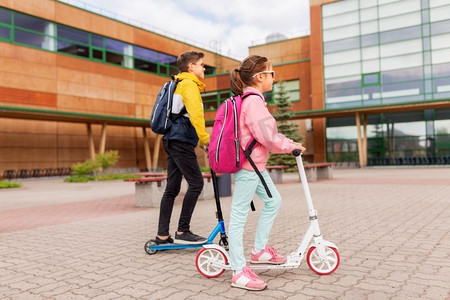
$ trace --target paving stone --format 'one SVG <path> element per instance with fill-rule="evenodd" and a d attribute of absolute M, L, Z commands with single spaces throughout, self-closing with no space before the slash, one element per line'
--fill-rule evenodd
<path fill-rule="evenodd" d="M 257 270 L 257 274 L 269 284 L 267 290 L 258 293 L 230 287 L 231 271 L 226 271 L 221 277 L 208 279 L 197 273 L 194 260 L 199 249 L 160 251 L 152 256 L 145 253 L 144 244 L 156 234 L 159 209 L 138 209 L 134 207 L 134 186 L 120 181 L 108 183 L 91 183 L 85 186 L 89 193 L 80 190 L 81 185 L 49 180 L 45 188 L 24 182 L 25 189 L 17 190 L 17 202 L 6 200 L 12 191 L 0 191 L 0 298 L 11 299 L 134 299 L 330 299 L 418 299 L 447 300 L 450 296 L 448 286 L 450 279 L 450 189 L 449 168 L 366 168 L 362 169 L 335 170 L 334 179 L 318 181 L 310 184 L 311 194 L 318 213 L 323 237 L 338 246 L 342 264 L 332 275 L 320 276 L 310 270 L 305 260 L 298 269 L 274 270 Z M 273 227 L 270 242 L 283 254 L 289 254 L 296 249 L 309 221 L 298 177 L 285 174 L 286 183 L 277 185 L 284 201 Z M 194 232 L 207 235 L 216 224 L 214 201 L 200 201 L 194 212 L 191 227 Z M 251 251 L 259 213 L 263 206 L 261 200 L 254 198 L 258 211 L 249 213 L 244 240 L 246 254 Z M 227 227 L 232 197 L 222 197 L 223 213 Z M 181 197 L 175 201 L 171 232 L 176 225 L 181 208 Z M 10 218 L 24 214 L 25 218 Z M 52 189 L 60 193 L 49 193 Z"/>

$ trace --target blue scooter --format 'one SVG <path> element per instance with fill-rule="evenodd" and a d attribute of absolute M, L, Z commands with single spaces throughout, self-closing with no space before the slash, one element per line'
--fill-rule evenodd
<path fill-rule="evenodd" d="M 157 244 L 155 240 L 150 240 L 146 242 L 144 248 L 147 254 L 151 255 L 155 253 L 160 250 L 180 249 L 193 248 L 199 248 L 205 245 L 212 244 L 217 235 L 220 233 L 219 245 L 228 250 L 228 241 L 225 228 L 220 202 L 219 194 L 218 190 L 217 177 L 214 171 L 211 170 L 215 201 L 217 210 L 216 215 L 218 223 L 212 231 L 208 237 L 206 242 L 202 244 L 177 244 L 173 243 L 165 244 Z"/>

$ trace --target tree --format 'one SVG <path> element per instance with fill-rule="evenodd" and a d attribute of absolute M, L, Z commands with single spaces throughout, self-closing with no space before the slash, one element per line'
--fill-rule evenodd
<path fill-rule="evenodd" d="M 275 104 L 277 108 L 277 125 L 278 131 L 296 142 L 300 142 L 303 139 L 299 133 L 298 126 L 295 122 L 291 121 L 293 114 L 291 109 L 292 105 L 291 101 L 289 100 L 289 96 L 285 90 L 285 86 L 283 81 L 280 81 L 277 85 L 278 89 L 275 93 Z M 286 171 L 294 171 L 296 168 L 296 161 L 295 157 L 291 154 L 271 154 L 268 161 L 268 165 L 288 165 L 291 167 Z"/>

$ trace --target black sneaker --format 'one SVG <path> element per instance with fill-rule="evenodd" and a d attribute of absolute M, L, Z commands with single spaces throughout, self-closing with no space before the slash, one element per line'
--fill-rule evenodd
<path fill-rule="evenodd" d="M 160 239 L 157 235 L 155 239 L 156 240 L 154 240 L 156 244 L 160 245 L 161 244 L 167 244 L 171 243 L 170 244 L 174 243 L 174 241 L 170 236 L 166 239 Z"/>
<path fill-rule="evenodd" d="M 175 238 L 174 243 L 179 244 L 203 244 L 207 242 L 207 239 L 198 235 L 194 234 L 190 231 L 186 231 L 181 234 L 177 234 L 177 232 L 175 232 Z"/>

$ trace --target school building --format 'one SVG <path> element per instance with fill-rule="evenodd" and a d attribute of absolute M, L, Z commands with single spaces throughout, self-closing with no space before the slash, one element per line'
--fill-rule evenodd
<path fill-rule="evenodd" d="M 211 126 L 217 108 L 230 94 L 229 71 L 237 67 L 239 61 L 198 45 L 155 32 L 147 28 L 61 1 L 49 0 L 0 1 L 0 176 L 7 171 L 23 177 L 39 174 L 66 174 L 73 163 L 82 161 L 109 150 L 119 150 L 120 159 L 117 168 L 157 169 L 165 166 L 165 155 L 161 145 L 161 136 L 153 134 L 149 128 L 149 115 L 161 85 L 177 72 L 176 56 L 185 51 L 195 50 L 205 53 L 206 75 L 206 90 L 202 93 L 207 124 Z M 263 43 L 249 47 L 249 53 L 267 56 L 273 62 L 277 80 L 283 82 L 293 104 L 294 117 L 308 150 L 305 158 L 311 161 L 355 162 L 361 165 L 424 164 L 450 164 L 450 4 L 442 0 L 344 0 L 340 1 L 310 0 L 311 34 L 289 39 L 279 34 Z M 273 93 L 267 95 L 270 111 L 277 113 L 272 101 L 279 87 L 275 84 Z M 199 162 L 206 165 L 206 157 L 199 148 Z"/>

